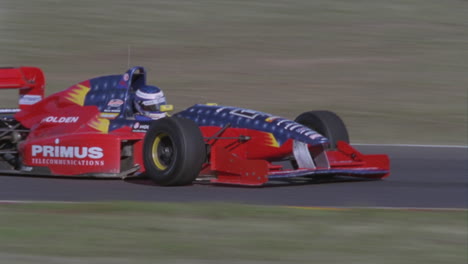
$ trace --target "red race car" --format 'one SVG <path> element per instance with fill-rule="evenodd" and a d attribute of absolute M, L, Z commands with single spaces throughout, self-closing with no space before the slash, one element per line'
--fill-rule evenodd
<path fill-rule="evenodd" d="M 133 67 L 123 74 L 98 77 L 81 82 L 67 89 L 44 98 L 45 79 L 42 70 L 32 67 L 0 68 L 0 89 L 19 89 L 19 109 L 0 108 L 0 173 L 41 176 L 127 177 L 145 175 L 158 184 L 167 186 L 192 184 L 199 176 L 216 183 L 257 186 L 265 184 L 270 180 L 300 177 L 305 179 L 326 176 L 342 175 L 376 179 L 387 177 L 389 173 L 389 158 L 385 155 L 364 155 L 349 145 L 348 133 L 342 120 L 334 113 L 327 111 L 312 111 L 301 114 L 294 121 L 254 110 L 210 104 L 197 104 L 182 111 L 156 120 L 142 120 L 135 117 L 135 106 L 133 102 L 137 89 L 147 84 L 144 67 Z M 171 105 L 162 105 L 159 110 L 165 112 L 173 110 Z"/>

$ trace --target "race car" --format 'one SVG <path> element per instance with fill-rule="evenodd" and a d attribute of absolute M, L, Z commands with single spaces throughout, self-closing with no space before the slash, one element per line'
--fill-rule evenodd
<path fill-rule="evenodd" d="M 373 179 L 386 178 L 390 172 L 389 158 L 385 155 L 364 155 L 351 146 L 346 128 L 342 120 L 335 113 L 328 111 L 310 111 L 300 114 L 294 121 L 267 113 L 236 107 L 213 104 L 196 104 L 184 110 L 157 120 L 138 120 L 134 118 L 135 110 L 132 101 L 138 88 L 146 84 L 146 73 L 144 67 L 133 67 L 123 74 L 103 76 L 84 81 L 44 98 L 45 77 L 41 69 L 33 67 L 0 68 L 0 89 L 19 89 L 19 108 L 0 108 L 0 173 L 11 175 L 91 177 L 112 177 L 125 178 L 135 176 L 145 176 L 162 186 L 190 185 L 200 177 L 213 183 L 255 186 L 261 186 L 272 180 L 281 180 L 293 178 L 308 179 L 341 175 Z M 172 105 L 164 105 L 161 111 L 172 111 Z"/>

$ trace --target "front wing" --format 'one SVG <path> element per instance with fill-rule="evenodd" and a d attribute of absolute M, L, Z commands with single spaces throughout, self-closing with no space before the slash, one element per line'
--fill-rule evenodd
<path fill-rule="evenodd" d="M 390 170 L 390 162 L 387 155 L 365 155 L 359 152 L 348 144 L 344 142 L 339 142 L 336 150 L 324 151 L 329 162 L 327 167 L 286 169 L 281 165 L 275 165 L 265 160 L 249 160 L 238 157 L 222 147 L 213 147 L 211 155 L 211 170 L 216 172 L 216 178 L 210 180 L 214 183 L 259 186 L 264 184 L 271 180 L 293 178 L 297 177 L 332 176 L 338 175 L 372 179 L 381 179 L 389 176 Z"/>

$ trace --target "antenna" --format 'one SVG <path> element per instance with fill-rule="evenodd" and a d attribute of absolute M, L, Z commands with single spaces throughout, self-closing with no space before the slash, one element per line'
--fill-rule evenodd
<path fill-rule="evenodd" d="M 127 62 L 128 66 L 127 64 L 127 69 L 130 68 L 130 55 L 131 49 L 130 48 L 130 44 L 128 44 L 128 55 Z"/>

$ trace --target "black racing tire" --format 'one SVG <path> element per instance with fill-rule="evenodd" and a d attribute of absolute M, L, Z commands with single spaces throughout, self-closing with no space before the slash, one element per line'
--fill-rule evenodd
<path fill-rule="evenodd" d="M 206 149 L 202 134 L 196 123 L 188 119 L 177 117 L 167 117 L 152 122 L 144 138 L 143 155 L 144 164 L 147 176 L 158 185 L 167 186 L 179 186 L 191 184 L 199 174 L 202 166 L 206 159 Z"/>
<path fill-rule="evenodd" d="M 332 112 L 328 111 L 308 111 L 310 112 L 305 112 L 298 116 L 294 121 L 312 129 L 329 139 L 329 149 L 336 149 L 337 143 L 339 141 L 344 141 L 349 144 L 349 135 L 346 127 L 342 119 L 336 114 Z"/>

